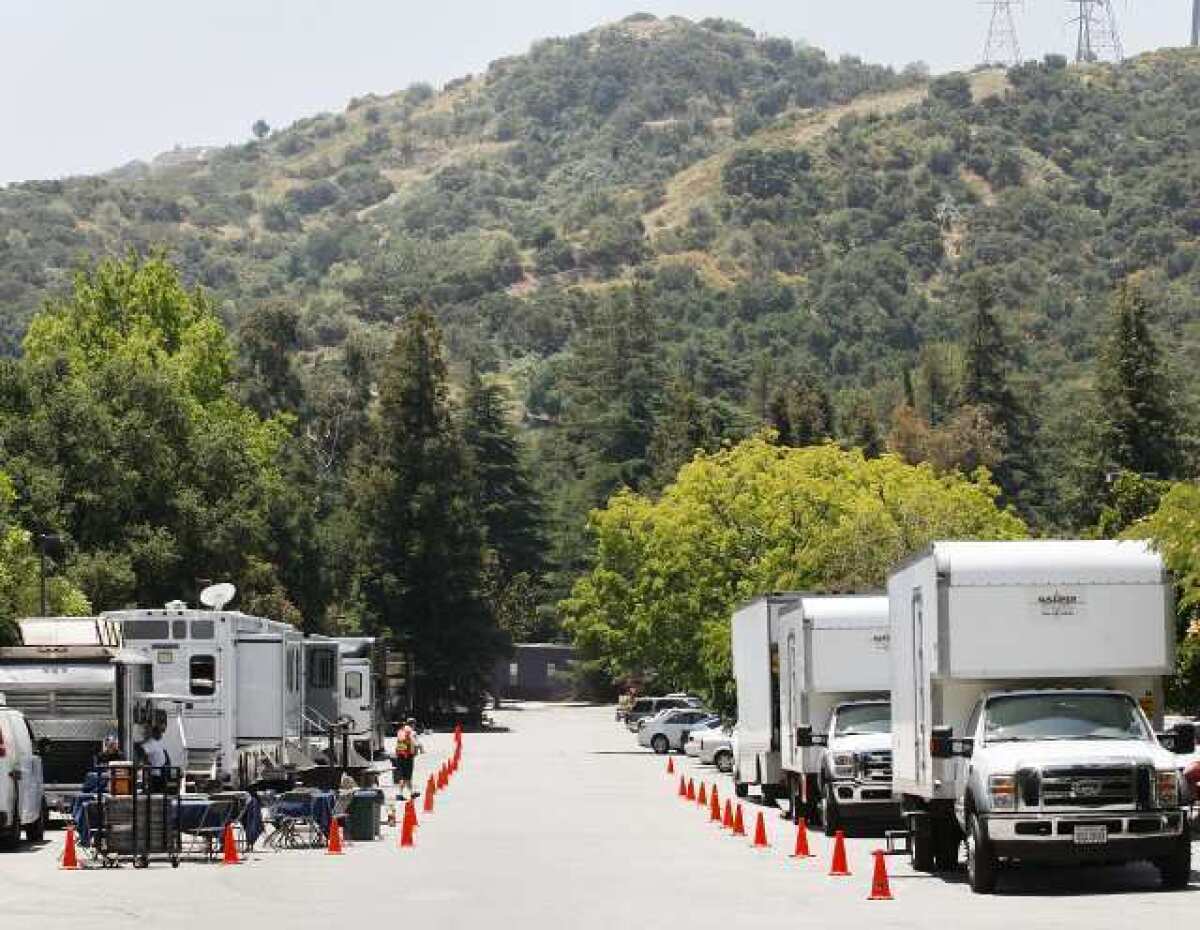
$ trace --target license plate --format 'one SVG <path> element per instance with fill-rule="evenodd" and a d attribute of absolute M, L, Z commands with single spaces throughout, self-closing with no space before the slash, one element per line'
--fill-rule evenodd
<path fill-rule="evenodd" d="M 1073 831 L 1074 843 L 1080 845 L 1098 845 L 1107 843 L 1107 827 L 1103 825 L 1077 825 Z"/>

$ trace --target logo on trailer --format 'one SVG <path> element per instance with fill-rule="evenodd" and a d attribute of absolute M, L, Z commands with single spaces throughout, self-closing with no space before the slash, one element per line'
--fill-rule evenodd
<path fill-rule="evenodd" d="M 1032 597 L 1032 605 L 1038 614 L 1047 617 L 1074 617 L 1083 615 L 1086 608 L 1086 601 L 1082 589 L 1075 589 L 1056 587 L 1051 589 L 1045 589 L 1035 592 Z"/>

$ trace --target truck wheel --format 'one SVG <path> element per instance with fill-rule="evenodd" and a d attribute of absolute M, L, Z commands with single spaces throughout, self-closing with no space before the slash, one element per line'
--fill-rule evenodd
<path fill-rule="evenodd" d="M 35 843 L 42 842 L 44 838 L 45 828 L 49 818 L 49 812 L 45 803 L 43 802 L 38 819 L 26 826 L 25 830 L 27 841 Z"/>
<path fill-rule="evenodd" d="M 1188 829 L 1186 824 L 1173 852 L 1169 856 L 1154 860 L 1153 864 L 1160 873 L 1161 887 L 1165 890 L 1180 890 L 1188 887 L 1191 870 L 1191 845 Z"/>
<path fill-rule="evenodd" d="M 958 867 L 960 846 L 962 841 L 962 837 L 956 821 L 949 819 L 935 821 L 933 825 L 933 854 L 935 868 L 939 871 L 952 871 Z"/>
<path fill-rule="evenodd" d="M 928 815 L 918 814 L 909 818 L 908 840 L 910 864 L 914 871 L 929 873 L 935 870 L 935 861 L 932 820 Z"/>
<path fill-rule="evenodd" d="M 737 781 L 735 776 L 734 787 L 736 797 L 743 799 L 747 797 L 749 792 L 749 787 L 748 783 Z"/>
<path fill-rule="evenodd" d="M 732 753 L 728 751 L 721 751 L 716 754 L 714 758 L 714 764 L 718 771 L 724 774 L 729 774 L 733 768 L 733 764 Z"/>
<path fill-rule="evenodd" d="M 656 734 L 651 740 L 651 746 L 654 752 L 661 755 L 668 752 L 670 747 L 668 738 L 661 734 Z"/>
<path fill-rule="evenodd" d="M 832 838 L 842 826 L 842 819 L 839 812 L 832 785 L 828 783 L 824 787 L 823 793 L 822 816 L 822 823 L 824 835 Z"/>
<path fill-rule="evenodd" d="M 973 892 L 979 894 L 990 894 L 994 892 L 996 884 L 997 863 L 982 823 L 976 814 L 972 813 L 969 817 L 966 841 L 967 845 L 967 864 L 968 882 Z"/>

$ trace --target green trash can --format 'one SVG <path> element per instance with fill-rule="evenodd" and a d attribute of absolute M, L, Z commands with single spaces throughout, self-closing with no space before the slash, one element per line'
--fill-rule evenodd
<path fill-rule="evenodd" d="M 350 839 L 357 841 L 367 841 L 379 839 L 381 835 L 381 816 L 384 799 L 383 792 L 377 789 L 360 789 L 355 792 L 351 800 L 347 820 Z"/>

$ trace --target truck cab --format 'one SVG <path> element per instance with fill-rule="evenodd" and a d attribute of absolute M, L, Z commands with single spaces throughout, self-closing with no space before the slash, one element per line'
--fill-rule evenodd
<path fill-rule="evenodd" d="M 4 696 L 0 694 L 0 848 L 9 849 L 16 847 L 23 829 L 29 841 L 42 841 L 48 814 L 43 795 L 43 778 L 41 748 L 32 728 L 21 711 L 6 706 Z"/>
<path fill-rule="evenodd" d="M 818 790 L 821 801 L 821 821 L 826 834 L 832 836 L 846 821 L 868 819 L 894 819 L 900 810 L 892 795 L 891 708 L 887 699 L 844 701 L 835 706 L 823 737 L 811 741 L 819 754 Z"/>
<path fill-rule="evenodd" d="M 1053 688 L 991 691 L 981 696 L 972 710 L 961 739 L 935 733 L 936 758 L 949 758 L 956 821 L 966 842 L 968 874 L 974 890 L 991 890 L 998 861 L 1047 862 L 1110 862 L 1148 860 L 1158 868 L 1166 887 L 1186 886 L 1190 871 L 1190 849 L 1184 791 L 1175 755 L 1194 749 L 1194 731 L 1181 729 L 1159 742 L 1141 706 L 1126 692 L 1092 688 Z"/>

